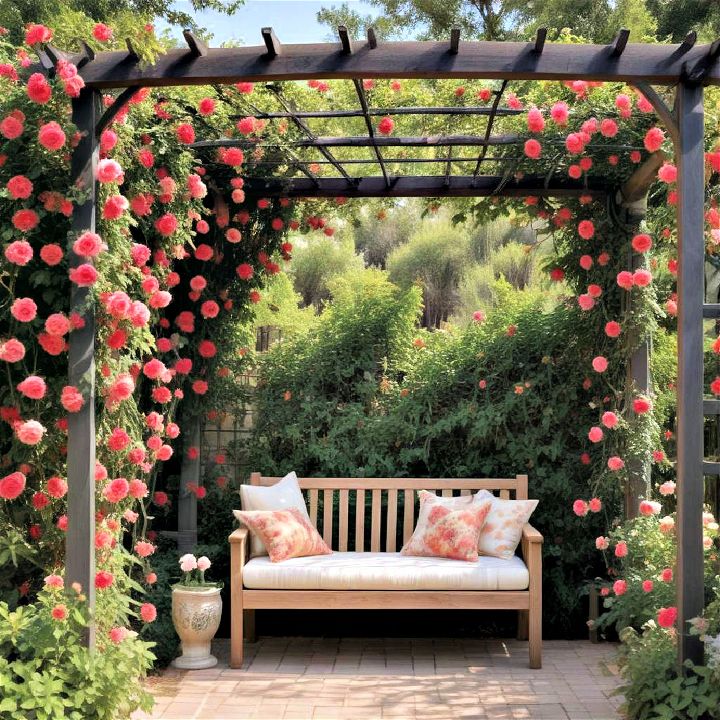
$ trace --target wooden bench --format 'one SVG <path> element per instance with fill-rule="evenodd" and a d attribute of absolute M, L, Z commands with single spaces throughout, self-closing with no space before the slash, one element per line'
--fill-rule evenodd
<path fill-rule="evenodd" d="M 518 638 L 529 640 L 530 668 L 541 668 L 542 618 L 542 535 L 528 523 L 523 530 L 520 550 L 529 573 L 529 588 L 524 590 L 486 591 L 386 590 L 381 591 L 317 590 L 276 590 L 246 589 L 243 584 L 243 568 L 249 557 L 248 530 L 243 528 L 235 531 L 229 536 L 231 547 L 231 667 L 241 668 L 243 657 L 243 637 L 254 638 L 254 609 L 509 609 L 518 611 Z M 468 495 L 483 489 L 496 493 L 503 499 L 528 499 L 527 475 L 518 475 L 513 479 L 301 478 L 299 483 L 307 498 L 310 517 L 328 545 L 339 552 L 366 552 L 366 504 L 370 500 L 369 552 L 382 552 L 380 539 L 384 537 L 384 552 L 399 551 L 399 520 L 402 524 L 402 543 L 412 535 L 415 526 L 417 490 L 438 491 L 444 497 Z M 280 478 L 252 473 L 250 484 L 267 486 L 275 484 Z M 318 526 L 319 497 L 322 497 L 322 524 Z M 350 507 L 350 493 L 355 493 L 355 510 Z M 402 518 L 398 517 L 399 499 L 402 505 Z"/>

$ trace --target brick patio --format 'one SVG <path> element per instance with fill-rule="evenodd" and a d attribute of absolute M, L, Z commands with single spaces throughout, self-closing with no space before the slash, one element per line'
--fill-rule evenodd
<path fill-rule="evenodd" d="M 549 641 L 544 644 L 544 669 L 531 671 L 527 666 L 527 644 L 512 640 L 446 639 L 347 639 L 267 638 L 246 646 L 246 663 L 242 670 L 230 670 L 227 665 L 227 641 L 219 641 L 216 650 L 222 662 L 211 670 L 184 672 L 171 669 L 147 681 L 157 703 L 152 715 L 136 714 L 132 720 L 148 718 L 160 720 L 212 719 L 217 720 L 321 720 L 378 720 L 382 718 L 442 720 L 470 719 L 617 720 L 620 698 L 609 696 L 619 682 L 611 671 L 615 646 L 581 641 Z"/>

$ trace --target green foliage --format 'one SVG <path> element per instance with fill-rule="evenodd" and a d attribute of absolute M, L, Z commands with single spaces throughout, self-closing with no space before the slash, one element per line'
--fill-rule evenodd
<path fill-rule="evenodd" d="M 720 687 L 713 675 L 713 670 L 705 666 L 694 666 L 688 662 L 687 673 L 683 675 L 677 673 L 677 650 L 675 633 L 659 627 L 652 621 L 645 624 L 641 632 L 629 628 L 621 634 L 622 641 L 619 664 L 624 683 L 617 691 L 625 697 L 624 708 L 628 718 L 635 720 L 713 720 L 720 717 Z"/>
<path fill-rule="evenodd" d="M 10 611 L 6 604 L 0 602 L 0 717 L 10 720 L 55 720 L 62 717 L 71 720 L 124 720 L 137 708 L 150 710 L 153 698 L 143 689 L 141 682 L 154 657 L 150 650 L 151 644 L 142 641 L 133 632 L 117 643 L 104 636 L 98 638 L 98 650 L 92 654 L 82 646 L 81 637 L 87 626 L 87 616 L 83 600 L 72 593 L 62 598 L 62 591 L 55 590 L 42 595 L 39 603 Z M 54 620 L 50 614 L 51 608 L 60 604 L 66 608 L 68 614 L 65 620 Z"/>
<path fill-rule="evenodd" d="M 61 0 L 0 0 L 0 24 L 10 30 L 10 39 L 17 44 L 22 44 L 24 28 L 28 23 L 43 23 L 58 28 L 60 36 L 73 40 L 84 39 L 92 42 L 91 32 L 93 23 L 100 21 L 112 24 L 116 30 L 116 40 L 123 41 L 125 37 L 135 37 L 138 30 L 142 31 L 142 25 L 158 17 L 164 18 L 168 23 L 182 27 L 197 27 L 192 14 L 178 8 L 178 3 L 169 3 L 158 0 Z M 232 14 L 243 4 L 243 0 L 190 0 L 189 9 L 193 11 L 209 9 Z M 134 27 L 124 21 L 131 17 L 135 18 Z M 75 34 L 75 30 L 82 30 L 82 34 Z M 63 46 L 67 50 L 72 46 Z M 65 24 L 69 19 L 71 24 Z"/>
<path fill-rule="evenodd" d="M 317 311 L 330 296 L 328 284 L 334 277 L 352 269 L 359 269 L 363 267 L 362 258 L 356 254 L 351 234 L 342 233 L 339 238 L 322 236 L 309 237 L 304 245 L 299 245 L 294 251 L 291 272 L 296 292 L 299 293 L 305 306 L 314 306 Z"/>
<path fill-rule="evenodd" d="M 355 229 L 355 244 L 358 251 L 363 253 L 366 266 L 385 269 L 388 256 L 396 247 L 406 244 L 418 225 L 418 217 L 422 211 L 420 203 L 416 200 L 408 200 L 388 214 L 384 209 L 373 213 L 366 212 L 364 208 L 358 208 L 360 211 L 354 219 Z"/>
<path fill-rule="evenodd" d="M 256 305 L 253 323 L 253 329 L 265 326 L 271 326 L 279 329 L 284 337 L 294 334 L 306 332 L 315 321 L 315 315 L 312 309 L 299 307 L 302 302 L 302 296 L 294 290 L 292 279 L 287 273 L 282 272 L 269 279 L 265 286 L 261 301 Z M 236 343 L 233 348 L 237 347 Z"/>
<path fill-rule="evenodd" d="M 380 271 L 364 271 L 353 275 L 338 278 L 333 287 L 334 300 L 308 335 L 275 345 L 260 361 L 261 381 L 257 391 L 257 422 L 248 450 L 250 464 L 270 473 L 295 468 L 311 474 L 323 472 L 340 476 L 357 474 L 380 475 L 389 470 L 387 463 L 380 468 L 366 456 L 368 448 L 355 446 L 359 426 L 371 421 L 377 405 L 382 405 L 383 394 L 378 390 L 382 383 L 397 383 L 410 366 L 415 323 L 419 310 L 419 291 L 415 286 L 404 292 L 390 283 Z M 371 455 L 383 460 L 378 439 L 378 448 Z"/>
<path fill-rule="evenodd" d="M 441 219 L 424 223 L 405 245 L 400 246 L 391 253 L 387 261 L 389 276 L 392 281 L 405 288 L 418 284 L 423 289 L 424 305 L 424 313 L 423 324 L 427 327 L 440 327 L 441 322 L 447 320 L 457 305 L 458 301 L 458 289 L 470 257 L 470 251 L 468 239 L 461 229 Z"/>
<path fill-rule="evenodd" d="M 675 411 L 676 397 L 674 390 L 674 385 L 677 374 L 677 335 L 673 332 L 669 332 L 660 327 L 653 336 L 653 340 L 651 356 L 651 372 L 655 394 L 654 401 L 654 409 L 656 418 L 661 426 L 667 425 Z"/>

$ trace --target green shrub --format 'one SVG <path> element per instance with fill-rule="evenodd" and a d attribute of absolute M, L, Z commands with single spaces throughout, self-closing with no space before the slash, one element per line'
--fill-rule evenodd
<path fill-rule="evenodd" d="M 303 245 L 299 245 L 294 249 L 291 271 L 296 292 L 299 293 L 305 306 L 313 306 L 319 311 L 330 296 L 329 283 L 333 278 L 350 270 L 360 270 L 363 266 L 362 256 L 356 254 L 351 232 L 338 237 L 316 236 L 308 237 Z"/>
<path fill-rule="evenodd" d="M 625 698 L 624 708 L 628 717 L 634 720 L 714 720 L 720 717 L 720 688 L 714 670 L 706 666 L 694 666 L 689 662 L 685 676 L 677 673 L 677 646 L 675 633 L 658 627 L 654 621 L 649 621 L 640 632 L 628 627 L 621 635 L 622 641 L 619 664 L 624 683 L 617 689 Z"/>
<path fill-rule="evenodd" d="M 41 593 L 37 603 L 10 611 L 6 603 L 0 603 L 0 717 L 10 720 L 55 720 L 62 717 L 71 720 L 125 720 L 138 708 L 149 710 L 152 706 L 152 698 L 142 687 L 142 680 L 154 657 L 150 650 L 151 644 L 141 640 L 131 631 L 117 643 L 104 636 L 98 636 L 98 649 L 92 653 L 82 646 L 81 637 L 88 625 L 85 603 L 73 593 L 56 590 Z M 51 608 L 65 607 L 67 618 L 52 619 Z"/>
<path fill-rule="evenodd" d="M 441 322 L 447 320 L 458 305 L 458 290 L 470 260 L 470 245 L 466 232 L 460 227 L 455 227 L 449 222 L 439 219 L 424 223 L 405 245 L 400 246 L 389 255 L 387 263 L 390 279 L 405 289 L 419 283 L 423 290 L 425 313 L 423 323 L 426 327 L 440 327 Z"/>

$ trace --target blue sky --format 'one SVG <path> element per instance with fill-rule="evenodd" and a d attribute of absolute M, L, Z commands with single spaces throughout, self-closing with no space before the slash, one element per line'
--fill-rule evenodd
<path fill-rule="evenodd" d="M 321 42 L 330 39 L 328 29 L 316 22 L 316 14 L 321 7 L 341 4 L 341 0 L 328 0 L 324 1 L 312 0 L 246 0 L 245 4 L 233 15 L 229 17 L 215 11 L 192 12 L 199 26 L 206 28 L 213 34 L 212 44 L 217 45 L 226 40 L 239 40 L 248 45 L 256 45 L 262 42 L 260 32 L 262 27 L 271 26 L 282 43 Z M 346 0 L 354 8 L 364 15 L 369 14 L 376 16 L 378 11 L 363 0 Z M 189 0 L 176 0 L 173 5 L 187 12 L 191 6 Z M 174 29 L 173 34 L 180 38 L 181 34 L 180 29 Z M 163 23 L 157 23 L 157 30 L 163 29 Z"/>

